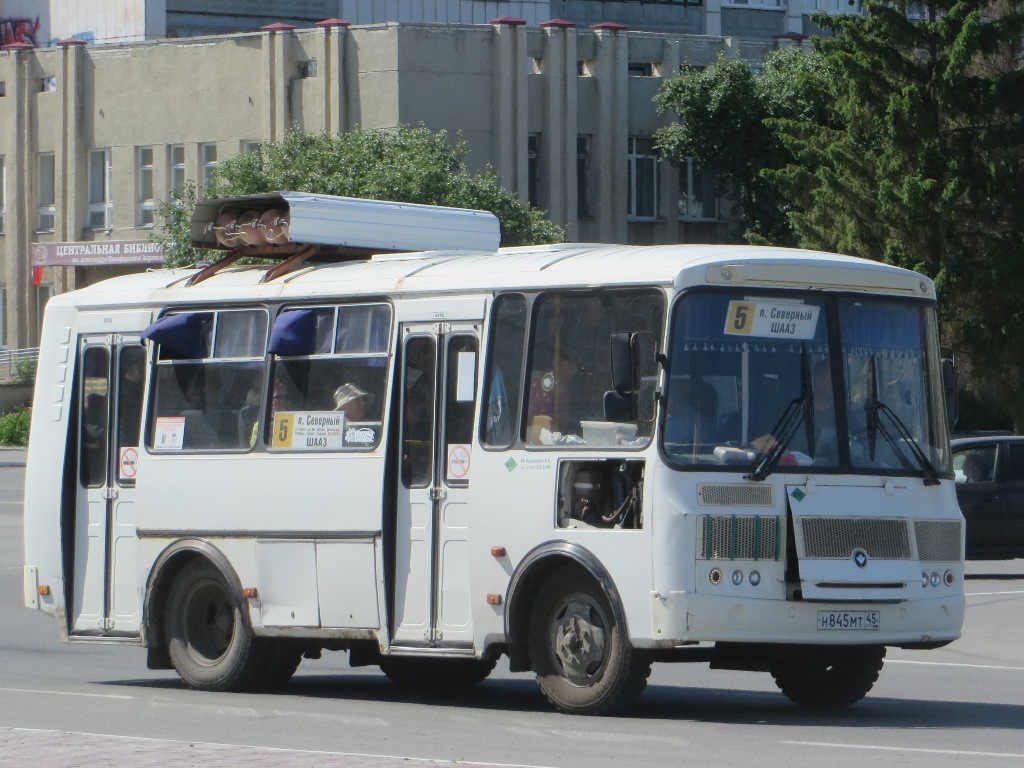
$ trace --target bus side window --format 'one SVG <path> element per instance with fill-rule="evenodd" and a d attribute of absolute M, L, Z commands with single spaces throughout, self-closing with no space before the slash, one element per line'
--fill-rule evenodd
<path fill-rule="evenodd" d="M 480 434 L 481 444 L 493 448 L 506 448 L 512 445 L 516 437 L 523 373 L 523 350 L 526 333 L 527 306 L 525 298 L 518 294 L 505 294 L 496 298 L 491 315 L 490 340 L 486 374 L 484 382 L 484 406 Z"/>

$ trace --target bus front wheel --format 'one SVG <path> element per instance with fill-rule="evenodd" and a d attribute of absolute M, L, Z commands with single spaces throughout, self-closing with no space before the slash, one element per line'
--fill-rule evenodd
<path fill-rule="evenodd" d="M 247 631 L 242 621 L 240 605 L 232 597 L 226 580 L 217 568 L 207 561 L 186 564 L 175 579 L 170 591 L 167 605 L 166 624 L 169 654 L 173 665 L 181 678 L 192 688 L 211 691 L 241 690 L 252 686 L 269 661 L 266 648 Z"/>
<path fill-rule="evenodd" d="M 796 650 L 793 654 L 774 661 L 771 666 L 771 673 L 782 693 L 795 703 L 808 708 L 827 709 L 849 706 L 864 698 L 877 680 L 882 667 L 885 654 L 885 646 L 850 646 L 821 649 Z"/>
<path fill-rule="evenodd" d="M 542 692 L 555 707 L 564 713 L 596 715 L 619 711 L 633 703 L 643 691 L 650 673 L 650 663 L 631 648 L 624 628 L 616 622 L 608 598 L 591 577 L 576 567 L 566 566 L 555 571 L 541 588 L 531 612 L 529 638 L 531 662 Z"/>

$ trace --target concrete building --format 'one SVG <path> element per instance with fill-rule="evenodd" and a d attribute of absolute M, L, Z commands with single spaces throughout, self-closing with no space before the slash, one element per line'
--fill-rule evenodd
<path fill-rule="evenodd" d="M 307 28 L 326 18 L 341 18 L 358 25 L 392 22 L 463 24 L 487 24 L 491 19 L 510 16 L 524 19 L 530 27 L 552 19 L 568 19 L 583 27 L 609 21 L 626 25 L 629 29 L 703 35 L 766 38 L 781 34 L 811 34 L 817 29 L 808 17 L 815 11 L 850 12 L 860 5 L 854 0 L 803 0 L 599 0 L 288 0 L 65 0 L 0 0 L 0 18 L 22 18 L 31 24 L 38 20 L 37 45 L 50 45 L 72 36 L 92 44 L 134 42 L 171 37 L 201 36 L 259 29 L 270 23 L 283 22 Z"/>
<path fill-rule="evenodd" d="M 202 186 L 221 160 L 265 142 L 279 141 L 290 126 L 333 132 L 410 124 L 462 133 L 469 146 L 471 166 L 493 165 L 505 185 L 549 212 L 550 219 L 567 226 L 569 239 L 640 243 L 717 241 L 725 237 L 728 218 L 710 181 L 696 169 L 657 162 L 650 134 L 668 118 L 658 117 L 651 100 L 663 80 L 685 62 L 709 64 L 720 52 L 757 62 L 779 41 L 627 31 L 614 24 L 585 30 L 557 20 L 534 28 L 512 18 L 485 25 L 387 24 L 348 26 L 332 21 L 315 27 L 113 45 L 89 45 L 69 39 L 54 47 L 9 46 L 0 52 L 0 289 L 1 343 L 12 348 L 36 345 L 42 304 L 51 295 L 162 260 L 148 244 L 157 204 L 190 178 Z"/>

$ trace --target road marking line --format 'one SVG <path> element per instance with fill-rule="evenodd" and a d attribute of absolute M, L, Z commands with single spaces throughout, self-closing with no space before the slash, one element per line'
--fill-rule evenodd
<path fill-rule="evenodd" d="M 328 751 L 320 750 L 296 749 L 209 742 L 189 741 L 86 732 L 64 731 L 24 728 L 0 727 L 0 734 L 17 732 L 29 734 L 52 735 L 57 734 L 128 741 L 163 743 L 171 745 L 187 745 L 191 748 L 200 747 L 230 748 L 234 749 L 278 753 L 290 753 L 310 755 L 364 758 L 430 764 L 442 766 L 479 766 L 483 768 L 553 768 L 546 766 L 516 763 L 502 763 L 443 758 L 412 757 L 396 755 Z"/>
<path fill-rule="evenodd" d="M 1024 667 L 1012 666 L 991 665 L 925 661 L 894 659 L 886 659 L 886 664 L 892 663 L 899 664 L 933 666 L 974 669 L 983 669 L 1001 671 L 1024 671 Z"/>
<path fill-rule="evenodd" d="M 1019 759 L 1024 758 L 1024 753 L 1007 753 L 927 748 L 898 747 L 877 745 L 866 745 L 818 742 L 792 741 L 783 741 L 780 743 L 788 745 L 865 750 L 946 755 L 950 755 L 970 757 L 997 757 Z"/>
<path fill-rule="evenodd" d="M 18 688 L 5 688 L 0 688 L 0 692 L 30 693 L 35 694 L 45 694 L 65 696 L 87 697 L 124 700 L 134 700 L 136 697 L 128 695 L 104 694 L 77 692 L 71 692 L 51 690 L 26 689 Z"/>

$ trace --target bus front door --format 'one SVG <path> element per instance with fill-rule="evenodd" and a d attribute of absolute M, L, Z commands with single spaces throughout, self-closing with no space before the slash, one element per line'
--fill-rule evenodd
<path fill-rule="evenodd" d="M 402 411 L 400 442 L 402 449 L 396 528 L 394 618 L 393 643 L 397 646 L 467 648 L 473 646 L 470 605 L 469 540 L 471 512 L 466 498 L 471 477 L 472 440 L 478 360 L 478 327 L 471 323 L 404 324 L 403 328 Z"/>
<path fill-rule="evenodd" d="M 72 562 L 70 634 L 74 635 L 138 636 L 140 627 L 140 598 L 137 586 L 134 490 L 141 429 L 143 388 L 147 357 L 138 337 L 108 334 L 81 337 L 79 343 L 79 373 L 77 379 L 77 470 Z"/>

